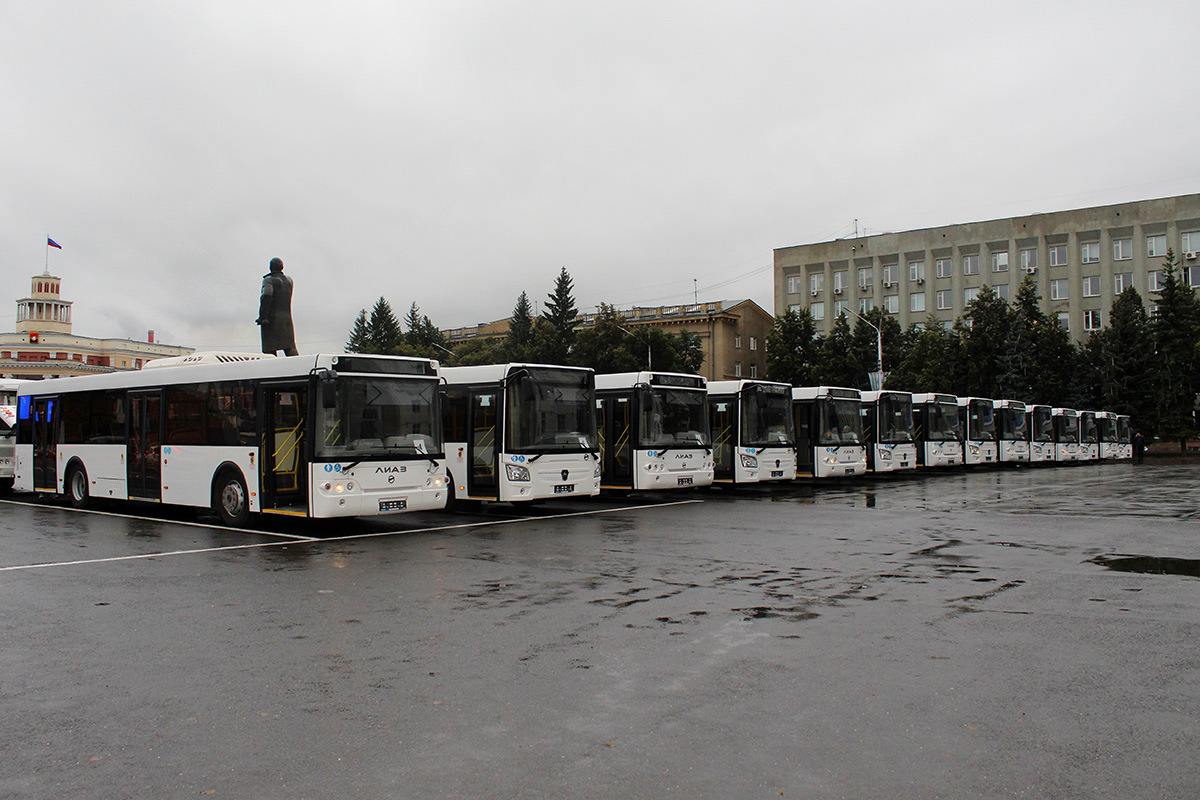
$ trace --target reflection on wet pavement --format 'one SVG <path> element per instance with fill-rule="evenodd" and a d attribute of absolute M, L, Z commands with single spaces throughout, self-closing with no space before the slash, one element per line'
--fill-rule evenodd
<path fill-rule="evenodd" d="M 1190 559 L 1136 555 L 1102 555 L 1089 560 L 1114 571 L 1150 574 L 1177 575 L 1200 577 L 1200 560 Z"/>

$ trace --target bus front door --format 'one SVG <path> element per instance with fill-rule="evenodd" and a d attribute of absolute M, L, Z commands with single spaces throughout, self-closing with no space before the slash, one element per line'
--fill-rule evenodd
<path fill-rule="evenodd" d="M 603 401 L 601 429 L 602 443 L 602 473 L 607 484 L 612 486 L 633 487 L 631 424 L 631 403 L 628 397 L 605 397 Z"/>
<path fill-rule="evenodd" d="M 308 402 L 308 385 L 304 384 L 263 386 L 264 409 L 261 463 L 263 472 L 261 505 L 263 509 L 307 513 L 308 463 L 306 438 Z"/>
<path fill-rule="evenodd" d="M 129 498 L 152 500 L 161 500 L 161 490 L 162 396 L 159 390 L 151 392 L 130 392 L 129 397 L 129 435 L 127 441 L 127 491 Z"/>
<path fill-rule="evenodd" d="M 468 480 L 468 495 L 474 497 L 488 497 L 498 499 L 497 465 L 498 395 L 494 390 L 472 390 L 470 397 L 471 410 L 470 421 L 471 440 L 468 444 L 470 466 Z"/>
<path fill-rule="evenodd" d="M 33 486 L 35 491 L 58 492 L 56 462 L 58 431 L 58 398 L 34 398 L 32 403 L 33 419 Z"/>

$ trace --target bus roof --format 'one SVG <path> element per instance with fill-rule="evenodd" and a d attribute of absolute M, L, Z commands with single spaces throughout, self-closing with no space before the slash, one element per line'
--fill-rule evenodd
<path fill-rule="evenodd" d="M 714 381 L 707 382 L 708 394 L 736 394 L 751 386 L 777 387 L 787 390 L 791 388 L 789 384 L 757 379 L 738 379 L 734 380 Z"/>
<path fill-rule="evenodd" d="M 440 375 L 450 384 L 500 383 L 518 369 L 562 370 L 592 373 L 593 369 L 585 367 L 517 362 L 499 364 L 444 367 L 440 370 Z"/>
<path fill-rule="evenodd" d="M 841 387 L 821 386 L 814 387 L 794 387 L 791 393 L 794 400 L 805 400 L 825 398 L 862 400 L 862 393 L 857 389 Z"/>
<path fill-rule="evenodd" d="M 229 380 L 237 380 L 303 377 L 318 369 L 337 369 L 340 364 L 347 367 L 372 363 L 401 362 L 424 366 L 423 370 L 430 378 L 436 374 L 437 362 L 427 359 L 398 356 L 343 354 L 314 354 L 229 362 L 191 363 L 163 366 L 148 370 L 109 373 L 100 375 L 63 377 L 36 381 L 23 381 L 18 390 L 19 395 L 42 395 L 92 390 L 123 389 Z M 351 368 L 344 371 L 354 372 L 359 370 Z"/>
<path fill-rule="evenodd" d="M 1022 401 L 1010 400 L 996 400 L 992 402 L 996 408 L 1001 408 L 1014 409 L 1024 411 L 1029 407 Z"/>
<path fill-rule="evenodd" d="M 899 390 L 889 390 L 885 389 L 876 391 L 860 391 L 861 398 L 864 403 L 872 402 L 876 402 L 882 396 L 906 397 L 910 399 L 916 399 L 912 393 Z"/>
<path fill-rule="evenodd" d="M 606 390 L 630 388 L 640 385 L 654 385 L 685 389 L 704 390 L 707 384 L 706 380 L 703 376 L 689 374 L 648 371 L 596 374 L 596 390 Z"/>
<path fill-rule="evenodd" d="M 934 403 L 945 404 L 952 404 L 957 405 L 957 396 L 945 393 L 913 393 L 913 400 L 914 404 Z"/>

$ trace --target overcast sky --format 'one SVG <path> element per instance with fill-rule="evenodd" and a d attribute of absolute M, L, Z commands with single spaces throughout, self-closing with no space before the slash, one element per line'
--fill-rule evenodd
<path fill-rule="evenodd" d="M 1176 2 L 653 2 L 355 2 L 0 0 L 0 273 L 9 292 L 0 296 L 0 330 L 14 330 L 16 304 L 45 266 L 47 234 L 64 247 L 48 253 L 80 335 L 142 339 L 153 328 L 160 341 L 203 349 L 258 350 L 257 298 L 270 258 L 280 256 L 296 284 L 293 308 L 300 352 L 341 351 L 357 312 L 384 296 L 401 316 L 413 301 L 443 329 L 505 317 L 522 289 L 542 305 L 561 266 L 572 274 L 578 306 L 672 303 L 750 297 L 772 311 L 772 249 L 851 234 L 913 228 L 1200 191 L 1200 2 Z"/>

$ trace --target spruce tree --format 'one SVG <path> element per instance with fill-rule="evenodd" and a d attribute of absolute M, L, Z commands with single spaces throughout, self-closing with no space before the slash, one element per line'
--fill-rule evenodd
<path fill-rule="evenodd" d="M 351 330 L 345 348 L 346 353 L 369 353 L 370 338 L 366 310 L 361 309 Z"/>
<path fill-rule="evenodd" d="M 803 308 L 798 311 L 788 311 L 775 318 L 771 331 L 766 338 L 767 361 L 766 376 L 771 380 L 788 383 L 794 386 L 807 386 L 815 384 L 822 340 L 817 337 L 815 323 L 808 308 Z"/>
<path fill-rule="evenodd" d="M 1196 433 L 1196 393 L 1200 387 L 1198 349 L 1200 338 L 1200 305 L 1193 290 L 1178 272 L 1173 250 L 1169 249 L 1163 263 L 1163 275 L 1158 294 L 1157 310 L 1149 325 L 1155 348 L 1154 363 L 1155 382 L 1154 391 L 1157 431 L 1159 438 L 1178 441 L 1186 451 L 1186 440 Z"/>
<path fill-rule="evenodd" d="M 544 347 L 538 356 L 549 363 L 560 364 L 569 364 L 575 339 L 575 326 L 577 319 L 577 310 L 572 292 L 573 288 L 572 279 L 564 266 L 555 282 L 554 290 L 548 295 L 546 308 L 541 317 L 549 326 L 544 343 Z"/>
<path fill-rule="evenodd" d="M 368 336 L 371 348 L 368 352 L 379 354 L 394 354 L 403 341 L 402 331 L 389 303 L 381 296 L 373 307 L 368 324 Z"/>
<path fill-rule="evenodd" d="M 509 361 L 526 361 L 530 359 L 530 351 L 533 335 L 533 309 L 526 292 L 522 291 L 513 310 L 508 332 L 505 339 L 505 347 Z"/>

